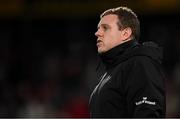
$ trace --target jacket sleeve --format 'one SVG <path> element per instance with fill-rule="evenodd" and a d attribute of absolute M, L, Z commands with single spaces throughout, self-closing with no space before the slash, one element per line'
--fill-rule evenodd
<path fill-rule="evenodd" d="M 143 57 L 143 59 L 141 58 L 135 60 L 132 64 L 129 69 L 125 86 L 126 101 L 128 106 L 128 113 L 132 115 L 134 116 L 132 117 L 165 117 L 165 107 L 166 109 L 165 102 L 165 91 L 164 80 L 162 75 L 158 68 L 153 62 L 154 61 L 147 57 Z"/>

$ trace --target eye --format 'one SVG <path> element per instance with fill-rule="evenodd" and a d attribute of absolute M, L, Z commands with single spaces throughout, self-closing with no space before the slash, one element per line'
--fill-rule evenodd
<path fill-rule="evenodd" d="M 103 24 L 97 27 L 98 31 L 100 29 L 105 32 L 106 31 L 110 29 L 110 26 L 106 24 Z"/>
<path fill-rule="evenodd" d="M 103 26 L 104 31 L 107 31 L 108 29 L 108 27 L 107 26 Z"/>
<path fill-rule="evenodd" d="M 110 29 L 110 26 L 105 24 L 103 26 L 102 24 L 102 28 L 105 32 L 106 31 Z"/>

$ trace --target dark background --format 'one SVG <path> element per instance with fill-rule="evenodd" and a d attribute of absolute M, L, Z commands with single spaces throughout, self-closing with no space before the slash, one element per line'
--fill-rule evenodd
<path fill-rule="evenodd" d="M 165 70 L 167 78 L 167 117 L 180 117 L 180 95 L 179 91 L 180 83 L 180 14 L 180 4 L 179 0 L 125 0 L 127 1 L 119 0 L 1 0 L 0 3 L 0 117 L 71 117 L 89 117 L 88 101 L 90 94 L 97 82 L 95 69 L 97 64 L 96 39 L 94 35 L 99 21 L 99 15 L 105 10 L 114 7 L 123 6 L 127 6 L 133 9 L 137 14 L 141 23 L 141 35 L 140 42 L 149 41 L 154 41 L 164 48 L 164 53 L 163 66 Z"/>

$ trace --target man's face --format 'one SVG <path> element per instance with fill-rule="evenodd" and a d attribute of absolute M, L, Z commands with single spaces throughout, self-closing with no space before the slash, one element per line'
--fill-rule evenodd
<path fill-rule="evenodd" d="M 117 15 L 109 14 L 111 15 L 107 15 L 103 17 L 102 17 L 99 23 L 97 28 L 98 28 L 97 32 L 95 34 L 97 37 L 97 43 L 98 53 L 100 53 L 100 54 L 105 52 L 120 44 L 122 44 L 124 39 L 123 34 L 121 30 L 119 30 L 119 28 L 117 24 L 119 20 L 118 21 L 118 17 Z"/>

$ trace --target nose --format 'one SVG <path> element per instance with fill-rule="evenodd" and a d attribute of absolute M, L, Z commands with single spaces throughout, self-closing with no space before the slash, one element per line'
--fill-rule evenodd
<path fill-rule="evenodd" d="M 98 36 L 98 31 L 96 31 L 95 34 L 95 36 Z"/>
<path fill-rule="evenodd" d="M 99 36 L 103 35 L 102 34 L 99 29 L 95 32 L 95 36 L 99 37 Z"/>

